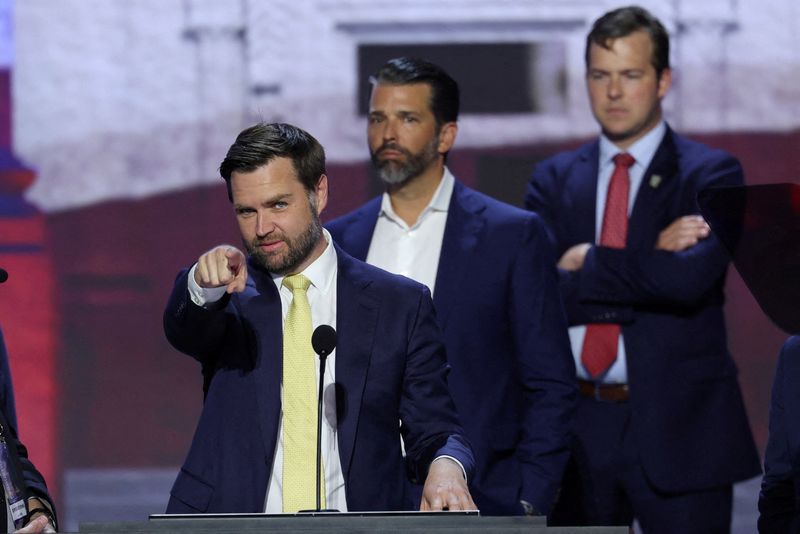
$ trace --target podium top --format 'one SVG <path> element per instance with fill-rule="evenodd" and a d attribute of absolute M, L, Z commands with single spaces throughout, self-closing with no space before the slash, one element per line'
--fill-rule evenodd
<path fill-rule="evenodd" d="M 628 534 L 628 527 L 547 527 L 545 517 L 541 516 L 482 516 L 474 512 L 363 512 L 307 514 L 194 514 L 176 515 L 156 514 L 150 516 L 150 522 L 81 523 L 80 533 L 123 533 L 127 534 L 202 533 L 228 534 L 290 532 L 338 534 L 428 534 L 433 531 L 439 534 L 505 534 L 509 533 L 530 534 Z"/>
<path fill-rule="evenodd" d="M 174 520 L 187 520 L 230 519 L 234 518 L 245 519 L 284 518 L 307 517 L 423 517 L 437 517 L 480 516 L 479 510 L 470 510 L 466 511 L 450 511 L 446 512 L 432 511 L 358 511 L 348 512 L 326 511 L 315 511 L 278 514 L 256 513 L 217 513 L 195 514 L 152 514 L 148 517 L 151 521 Z"/>
<path fill-rule="evenodd" d="M 369 512 L 278 514 L 249 513 L 211 514 L 152 514 L 148 522 L 95 523 L 81 523 L 80 532 L 92 532 L 137 534 L 188 533 L 212 532 L 216 534 L 239 533 L 243 532 L 256 533 L 292 532 L 338 534 L 362 533 L 379 534 L 427 534 L 434 531 L 440 534 L 468 534 L 472 532 L 483 534 L 502 533 L 519 533 L 532 534 L 547 529 L 545 516 L 531 517 L 524 516 L 504 517 L 480 516 L 479 511 L 429 512 Z M 614 534 L 627 534 L 627 529 L 617 531 L 607 531 Z"/>

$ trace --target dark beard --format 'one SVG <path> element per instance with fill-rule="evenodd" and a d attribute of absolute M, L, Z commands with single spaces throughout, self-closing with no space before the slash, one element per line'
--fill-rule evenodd
<path fill-rule="evenodd" d="M 438 156 L 437 147 L 439 143 L 439 137 L 437 133 L 421 151 L 415 154 L 395 143 L 385 143 L 375 151 L 371 153 L 371 159 L 380 179 L 388 186 L 401 186 L 422 173 Z M 382 151 L 388 149 L 398 151 L 405 155 L 406 159 L 405 164 L 388 160 L 380 160 L 378 157 Z"/>
<path fill-rule="evenodd" d="M 245 245 L 254 262 L 270 272 L 279 275 L 295 274 L 295 269 L 307 259 L 322 236 L 322 226 L 315 208 L 310 206 L 312 220 L 302 234 L 291 240 L 281 235 L 270 235 L 270 240 L 277 238 L 281 239 L 287 244 L 287 251 L 282 255 L 275 253 L 264 253 L 259 249 L 259 245 L 263 240 L 255 239 Z"/>

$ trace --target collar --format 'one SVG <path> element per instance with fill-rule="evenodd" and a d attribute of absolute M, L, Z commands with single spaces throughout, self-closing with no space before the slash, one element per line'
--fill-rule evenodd
<path fill-rule="evenodd" d="M 650 131 L 644 136 L 633 144 L 625 151 L 635 158 L 636 164 L 643 167 L 647 167 L 658 149 L 666 133 L 667 128 L 666 123 L 662 120 Z M 600 135 L 600 152 L 599 161 L 601 166 L 613 164 L 612 158 L 617 154 L 623 152 L 604 135 Z"/>
<path fill-rule="evenodd" d="M 455 178 L 445 165 L 442 178 L 428 205 L 423 210 L 414 225 L 415 228 L 424 218 L 427 213 L 432 212 L 447 212 L 448 210 L 455 183 Z M 382 197 L 379 217 L 385 217 L 398 224 L 405 226 L 405 222 L 393 211 L 389 194 L 384 192 Z"/>

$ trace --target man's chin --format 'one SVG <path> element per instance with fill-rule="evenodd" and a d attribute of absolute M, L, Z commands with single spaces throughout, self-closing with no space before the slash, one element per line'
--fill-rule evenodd
<path fill-rule="evenodd" d="M 400 186 L 409 181 L 410 177 L 407 172 L 401 172 L 401 169 L 397 168 L 392 169 L 385 165 L 378 168 L 378 175 L 380 179 L 385 185 L 394 186 Z"/>
<path fill-rule="evenodd" d="M 610 129 L 604 128 L 603 131 L 604 135 L 611 141 L 616 144 L 623 144 L 636 138 L 638 131 L 631 129 L 618 128 Z"/>
<path fill-rule="evenodd" d="M 272 273 L 278 274 L 282 274 L 282 271 L 288 268 L 285 263 L 285 259 L 280 255 L 267 255 L 260 251 L 251 251 L 251 255 L 255 263 L 262 268 Z"/>

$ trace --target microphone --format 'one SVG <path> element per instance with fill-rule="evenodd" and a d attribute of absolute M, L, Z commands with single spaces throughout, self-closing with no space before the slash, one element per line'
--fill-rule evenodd
<path fill-rule="evenodd" d="M 8 272 L 0 267 L 0 283 L 4 283 L 8 278 Z M 335 338 L 334 339 L 334 345 L 335 343 Z M 335 332 L 334 331 L 334 335 L 335 337 Z"/>
<path fill-rule="evenodd" d="M 320 357 L 323 361 L 335 349 L 337 341 L 337 334 L 334 328 L 328 325 L 321 325 L 315 329 L 312 335 L 312 346 L 314 350 Z"/>
<path fill-rule="evenodd" d="M 339 510 L 321 510 L 321 489 L 320 485 L 321 471 L 321 432 L 324 376 L 327 356 L 335 349 L 337 342 L 337 337 L 336 330 L 332 327 L 328 325 L 320 325 L 314 331 L 312 335 L 312 346 L 314 350 L 320 357 L 318 395 L 317 445 L 316 468 L 316 511 L 335 512 Z"/>

